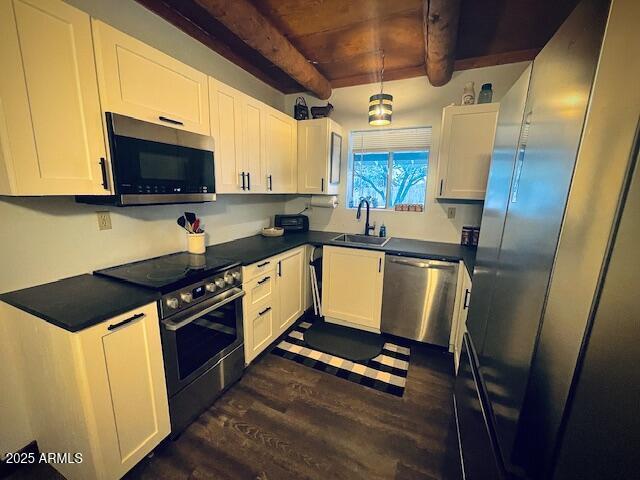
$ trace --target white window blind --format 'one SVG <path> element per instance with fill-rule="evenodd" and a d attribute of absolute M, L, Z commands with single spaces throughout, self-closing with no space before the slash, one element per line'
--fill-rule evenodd
<path fill-rule="evenodd" d="M 353 152 L 397 151 L 398 150 L 429 150 L 431 145 L 432 135 L 432 131 L 431 127 L 417 127 L 415 128 L 389 129 L 381 129 L 358 131 L 353 131 L 351 135 L 352 147 Z"/>

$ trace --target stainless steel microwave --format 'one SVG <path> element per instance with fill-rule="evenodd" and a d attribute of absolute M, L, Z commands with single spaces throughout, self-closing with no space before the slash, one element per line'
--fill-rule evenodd
<path fill-rule="evenodd" d="M 77 196 L 75 200 L 85 203 L 110 204 L 120 206 L 154 204 L 203 202 L 215 200 L 214 151 L 213 137 L 193 133 L 170 127 L 142 121 L 115 113 L 107 112 L 106 121 L 109 146 L 114 196 Z M 103 182 L 108 182 L 108 173 L 103 160 Z"/>

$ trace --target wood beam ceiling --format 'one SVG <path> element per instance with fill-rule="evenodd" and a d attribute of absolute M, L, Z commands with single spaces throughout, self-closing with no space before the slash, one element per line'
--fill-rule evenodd
<path fill-rule="evenodd" d="M 453 74 L 455 57 L 457 34 L 460 15 L 460 0 L 424 0 L 423 7 L 423 24 L 426 72 L 430 82 L 434 86 L 442 86 L 449 82 Z"/>
<path fill-rule="evenodd" d="M 328 99 L 331 94 L 331 86 L 328 80 L 286 39 L 282 33 L 247 0 L 195 0 L 195 2 L 247 44 L 288 74 L 298 83 L 321 99 Z"/>

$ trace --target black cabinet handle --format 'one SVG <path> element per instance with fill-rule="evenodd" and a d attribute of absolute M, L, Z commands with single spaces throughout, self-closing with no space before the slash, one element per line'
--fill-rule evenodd
<path fill-rule="evenodd" d="M 258 268 L 261 268 L 269 264 L 271 262 L 269 261 L 265 261 L 265 262 L 258 264 L 257 265 Z"/>
<path fill-rule="evenodd" d="M 157 118 L 162 121 L 168 123 L 176 125 L 184 125 L 183 122 L 176 120 L 164 116 L 160 116 Z"/>
<path fill-rule="evenodd" d="M 261 316 L 265 314 L 271 310 L 271 307 L 268 307 L 266 308 L 262 311 L 257 314 L 260 316 Z"/>
<path fill-rule="evenodd" d="M 324 178 L 322 178 L 321 181 L 321 192 L 324 192 Z"/>
<path fill-rule="evenodd" d="M 262 284 L 269 280 L 270 278 L 270 276 L 267 276 L 265 277 L 261 280 L 256 283 L 260 285 Z"/>
<path fill-rule="evenodd" d="M 467 309 L 469 305 L 468 302 L 470 294 L 470 291 L 467 289 L 465 289 L 465 295 L 463 305 L 463 309 Z"/>
<path fill-rule="evenodd" d="M 248 172 L 246 173 L 247 179 L 247 190 L 250 190 L 250 172 Z"/>
<path fill-rule="evenodd" d="M 243 191 L 246 189 L 245 180 L 245 172 L 241 172 L 242 182 L 242 187 L 241 187 Z"/>
<path fill-rule="evenodd" d="M 102 182 L 101 184 L 105 190 L 108 190 L 107 175 L 106 163 L 106 159 L 104 158 L 100 158 L 100 163 L 102 178 Z"/>
<path fill-rule="evenodd" d="M 443 179 L 441 179 L 440 182 L 440 186 L 439 195 L 442 195 L 443 189 Z"/>
<path fill-rule="evenodd" d="M 272 175 L 268 175 L 268 190 L 271 191 L 273 190 L 272 183 Z"/>
<path fill-rule="evenodd" d="M 145 314 L 143 313 L 138 313 L 120 322 L 108 326 L 108 330 L 113 330 L 121 327 L 136 320 L 145 316 Z"/>
<path fill-rule="evenodd" d="M 382 260 L 383 259 L 379 258 L 379 273 L 381 273 Z"/>
<path fill-rule="evenodd" d="M 282 277 L 282 265 L 281 261 L 278 261 L 278 276 Z"/>

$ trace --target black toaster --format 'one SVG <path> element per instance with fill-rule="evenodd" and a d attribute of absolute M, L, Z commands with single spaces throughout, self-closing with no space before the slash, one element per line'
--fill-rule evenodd
<path fill-rule="evenodd" d="M 296 214 L 282 214 L 280 215 L 275 215 L 274 226 L 283 228 L 285 233 L 298 232 L 305 232 L 309 230 L 309 220 L 306 215 Z"/>

